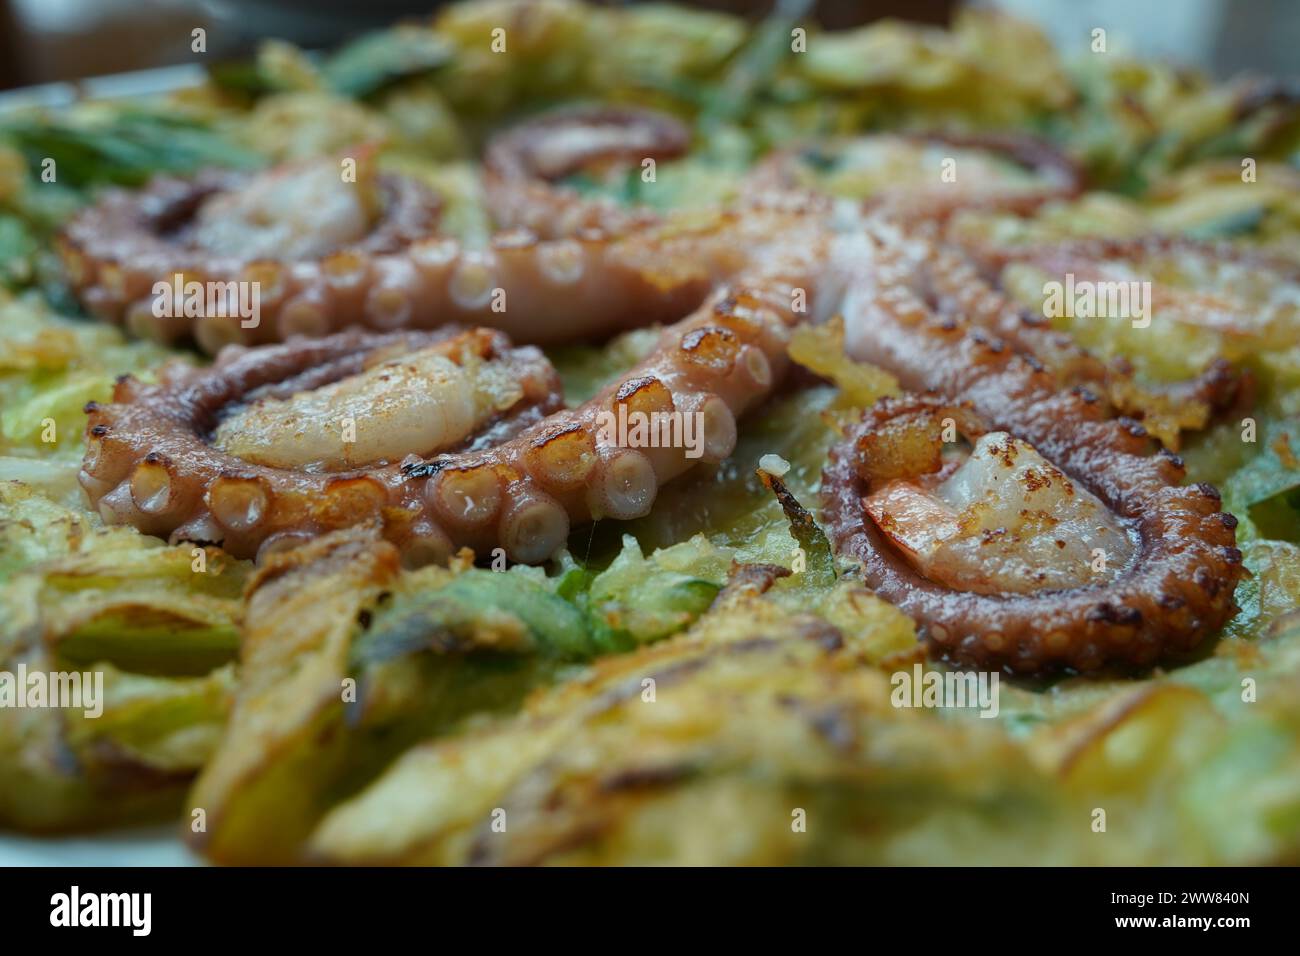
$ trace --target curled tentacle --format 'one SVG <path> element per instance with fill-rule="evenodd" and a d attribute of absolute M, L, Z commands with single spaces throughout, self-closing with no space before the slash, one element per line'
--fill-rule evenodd
<path fill-rule="evenodd" d="M 772 391 L 784 371 L 789 330 L 802 316 L 798 303 L 813 295 L 823 253 L 810 239 L 756 267 L 694 314 L 663 331 L 659 346 L 645 361 L 579 408 L 560 409 L 558 380 L 548 362 L 533 348 L 511 349 L 499 332 L 345 334 L 261 348 L 227 350 L 209 370 L 167 370 L 156 387 L 124 379 L 111 405 L 91 406 L 81 483 L 107 522 L 128 523 L 160 537 L 218 542 L 236 556 L 252 556 L 339 527 L 376 519 L 412 563 L 440 559 L 464 544 L 484 555 L 499 546 L 517 561 L 542 562 L 565 543 L 571 526 L 601 517 L 630 518 L 647 514 L 661 485 L 699 462 L 717 462 L 729 456 L 736 442 L 736 418 Z"/>
<path fill-rule="evenodd" d="M 112 404 L 88 406 L 87 451 L 79 479 L 93 504 L 108 523 L 127 523 L 164 538 L 220 543 L 235 556 L 248 557 L 335 528 L 379 518 L 412 549 L 451 545 L 437 528 L 423 521 L 422 490 L 409 484 L 401 467 L 413 455 L 469 446 L 476 433 L 491 427 L 500 435 L 517 435 L 560 406 L 560 384 L 550 364 L 533 348 L 512 349 L 501 334 L 488 330 L 434 333 L 346 334 L 255 349 L 228 348 L 211 368 L 168 367 L 157 385 L 145 385 L 129 377 L 119 381 Z"/>
<path fill-rule="evenodd" d="M 880 532 L 922 575 L 952 589 L 983 594 L 1031 593 L 1040 590 L 1082 587 L 1111 581 L 1131 563 L 1134 549 L 1126 527 L 1092 493 L 1079 486 L 1028 443 L 1005 432 L 991 431 L 967 409 L 930 397 L 906 396 L 879 403 L 870 413 L 869 424 L 854 436 L 853 466 L 868 489 L 862 505 Z M 955 441 L 960 421 L 960 435 L 972 444 L 968 455 L 945 448 L 944 423 L 954 430 L 948 441 Z M 1104 562 L 1093 561 L 1097 549 L 1107 556 Z"/>
<path fill-rule="evenodd" d="M 1233 516 L 1220 511 L 1218 493 L 1208 485 L 1182 487 L 1183 467 L 1178 457 L 1156 449 L 1139 423 L 1111 417 L 1087 388 L 1062 389 L 1040 362 L 930 307 L 907 286 L 905 261 L 878 262 L 862 267 L 845 303 L 846 347 L 852 356 L 887 367 L 907 389 L 935 392 L 960 409 L 948 412 L 928 398 L 880 404 L 833 451 L 823 479 L 827 520 L 838 549 L 862 562 L 866 583 L 919 621 L 936 652 L 960 661 L 1033 673 L 1066 666 L 1088 671 L 1112 660 L 1145 665 L 1166 654 L 1190 651 L 1234 614 L 1233 591 L 1243 572 L 1235 541 Z M 958 426 L 977 445 L 966 465 L 942 461 L 942 425 Z M 1077 550 L 1090 539 L 1101 554 L 1097 572 L 1081 578 Z M 1036 462 L 1028 479 L 1005 460 L 998 475 L 997 450 Z M 991 487 L 1002 508 L 1019 501 L 1008 516 L 976 506 Z M 992 432 L 1004 433 L 993 450 L 978 444 Z M 1055 534 L 1059 527 L 1072 527 L 1073 542 Z M 1047 482 L 1053 492 L 1045 499 L 1034 497 Z M 1066 488 L 1086 491 L 1089 505 Z M 905 525 L 907 514 L 924 520 Z M 1064 554 L 1049 561 L 1053 547 Z"/>
<path fill-rule="evenodd" d="M 691 138 L 686 127 L 672 117 L 649 110 L 620 107 L 587 107 L 556 111 L 517 125 L 489 142 L 484 159 L 484 176 L 488 207 L 498 224 L 505 228 L 525 228 L 546 239 L 571 237 L 594 229 L 609 237 L 660 222 L 658 215 L 647 209 L 628 209 L 607 200 L 582 198 L 575 190 L 556 185 L 557 180 L 580 171 L 634 169 L 638 174 L 644 161 L 676 158 L 686 153 Z"/>
<path fill-rule="evenodd" d="M 657 215 L 586 200 L 538 179 L 573 164 L 641 152 L 646 135 L 655 142 L 648 155 L 669 155 L 685 147 L 684 134 L 674 121 L 656 114 L 605 111 L 596 115 L 613 124 L 614 137 L 597 136 L 597 144 L 572 141 L 573 127 L 541 119 L 545 148 L 539 148 L 533 123 L 501 139 L 491 152 L 488 199 L 506 224 L 482 249 L 436 233 L 440 201 L 421 185 L 401 176 L 369 175 L 347 182 L 332 159 L 304 167 L 283 167 L 252 176 L 210 171 L 187 181 L 160 177 L 138 191 L 112 191 L 71 221 L 58 243 L 72 287 L 85 306 L 99 317 L 126 324 L 135 333 L 171 342 L 190 337 L 211 354 L 228 344 L 255 345 L 301 336 L 320 337 L 356 325 L 384 332 L 459 324 L 500 328 L 521 343 L 549 344 L 609 336 L 626 328 L 672 321 L 700 304 L 716 282 L 744 266 L 746 243 L 780 224 L 731 211 L 659 229 Z"/>

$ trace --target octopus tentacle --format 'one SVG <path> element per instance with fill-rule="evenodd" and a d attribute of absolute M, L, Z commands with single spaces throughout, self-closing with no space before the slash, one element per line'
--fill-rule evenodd
<path fill-rule="evenodd" d="M 625 210 L 549 184 L 544 177 L 567 167 L 625 155 L 673 156 L 687 145 L 684 129 L 666 116 L 636 111 L 605 111 L 589 116 L 598 142 L 572 142 L 576 117 L 541 119 L 501 138 L 490 150 L 487 199 L 506 226 L 482 249 L 436 233 L 441 203 L 428 189 L 406 177 L 374 174 L 370 186 L 343 182 L 333 161 L 306 167 L 282 167 L 255 175 L 210 171 L 188 180 L 160 177 L 138 191 L 112 191 L 70 221 L 57 243 L 73 290 L 92 314 L 169 343 L 191 337 L 210 354 L 229 344 L 256 345 L 300 336 L 321 337 L 354 325 L 381 331 L 472 325 L 500 328 L 521 343 L 548 344 L 607 336 L 630 327 L 672 321 L 700 304 L 717 280 L 732 274 L 747 261 L 738 250 L 757 227 L 737 212 L 719 211 L 708 223 L 658 230 L 659 218 L 644 210 Z M 217 300 L 187 313 L 181 296 L 155 292 L 159 282 L 169 286 L 175 277 L 216 287 Z M 258 294 L 257 316 L 240 315 L 238 295 Z"/>
<path fill-rule="evenodd" d="M 988 281 L 973 262 L 957 247 L 937 241 L 935 230 L 924 227 L 893 232 L 890 223 L 877 223 L 877 235 L 889 232 L 892 243 L 908 257 L 910 270 L 909 282 L 926 302 L 932 302 L 936 311 L 944 315 L 956 315 L 996 336 L 1013 347 L 1036 356 L 1055 374 L 1061 385 L 1102 382 L 1109 372 L 1105 364 L 1084 349 L 1067 333 L 1055 330 L 1045 317 L 1028 312 L 1010 301 L 996 285 Z"/>
<path fill-rule="evenodd" d="M 1153 308 L 1162 314 L 1162 320 L 1192 329 L 1202 329 L 1235 337 L 1294 333 L 1300 266 L 1264 252 L 1226 243 L 1179 236 L 1148 235 L 1125 239 L 1087 238 L 1024 247 L 986 242 L 952 229 L 948 238 L 965 252 L 987 282 L 1000 285 L 1006 267 L 1019 263 L 1034 266 L 1054 277 L 1070 274 L 1079 280 L 1103 281 L 1134 277 L 1151 279 Z M 1176 282 L 1178 275 L 1191 280 L 1188 287 Z"/>
<path fill-rule="evenodd" d="M 189 321 L 182 315 L 172 322 L 155 321 L 155 285 L 179 274 L 186 280 L 229 283 L 258 281 L 263 293 L 263 306 L 274 312 L 282 299 L 313 289 L 323 292 L 338 266 L 333 257 L 341 250 L 318 244 L 299 254 L 304 260 L 293 270 L 277 260 L 272 248 L 247 249 L 231 245 L 249 234 L 246 228 L 231 239 L 209 224 L 224 216 L 203 214 L 248 191 L 250 202 L 286 184 L 296 170 L 291 167 L 252 177 L 230 171 L 207 170 L 186 181 L 163 175 L 138 191 L 109 190 L 96 203 L 72 219 L 59 238 L 59 248 L 73 289 L 91 312 L 103 319 L 130 322 L 135 332 L 150 331 L 169 341 L 188 330 Z M 380 209 L 361 235 L 348 202 L 339 202 L 336 225 L 355 227 L 340 239 L 353 256 L 376 256 L 395 252 L 428 233 L 436 224 L 441 204 L 435 196 L 414 180 L 380 174 L 374 182 Z M 300 222 L 296 234 L 305 242 L 312 242 L 323 222 Z M 241 216 L 230 216 L 230 233 L 250 224 Z"/>
<path fill-rule="evenodd" d="M 439 514 L 457 525 L 458 541 L 480 550 L 497 542 L 518 560 L 535 561 L 547 556 L 562 542 L 570 527 L 603 517 L 630 519 L 649 513 L 660 486 L 700 462 L 713 463 L 728 457 L 736 445 L 737 418 L 773 391 L 787 367 L 786 346 L 791 328 L 805 317 L 793 309 L 795 288 L 815 289 L 820 262 L 815 243 L 810 243 L 793 258 L 749 273 L 720 291 L 691 316 L 665 329 L 651 355 L 581 406 L 555 414 L 512 441 L 469 458 L 441 455 L 407 468 L 412 477 L 426 477 Z M 683 441 L 624 442 L 619 423 L 664 421 L 670 418 L 684 428 L 697 429 L 693 448 Z M 512 510 L 493 538 L 482 510 L 461 504 L 466 501 L 510 501 Z M 550 544 L 549 551 L 528 542 L 539 534 Z M 507 480 L 509 471 L 520 476 L 513 484 Z"/>
<path fill-rule="evenodd" d="M 716 271 L 684 248 L 667 261 L 655 262 L 656 243 L 644 239 L 612 244 L 600 235 L 545 241 L 523 230 L 498 234 L 486 249 L 475 249 L 453 239 L 428 234 L 390 253 L 348 247 L 315 260 L 245 260 L 228 255 L 211 256 L 166 237 L 157 221 L 143 218 L 158 196 L 174 191 L 174 182 L 157 182 L 134 195 L 115 194 L 73 220 L 60 245 L 74 289 L 84 304 L 99 317 L 124 323 L 136 334 L 172 343 L 191 336 L 210 354 L 229 344 L 253 345 L 286 340 L 294 336 L 321 337 L 354 325 L 382 331 L 437 328 L 451 323 L 499 327 L 520 341 L 543 344 L 609 335 L 624 328 L 672 320 L 697 305 L 708 292 Z M 179 274 L 186 281 L 215 282 L 235 292 L 241 282 L 259 288 L 260 314 L 247 323 L 232 307 L 187 317 L 181 309 L 158 309 L 154 286 Z M 715 242 L 721 255 L 725 250 L 714 236 L 700 236 L 698 243 Z"/>
<path fill-rule="evenodd" d="M 966 410 L 977 424 L 964 423 L 968 438 L 996 429 L 1026 444 L 1067 480 L 1095 497 L 1134 544 L 1133 556 L 1097 583 L 993 593 L 941 583 L 927 576 L 890 540 L 865 499 L 885 490 L 872 482 L 909 480 L 923 490 L 922 475 L 943 475 L 938 461 L 939 423 L 945 416 L 935 400 L 915 398 L 874 407 L 832 452 L 822 480 L 827 523 L 839 550 L 861 561 L 866 583 L 920 622 L 925 636 L 939 653 L 955 660 L 1031 673 L 1066 666 L 1086 671 L 1111 661 L 1145 665 L 1165 654 L 1189 651 L 1234 614 L 1233 591 L 1243 572 L 1231 514 L 1222 513 L 1218 494 L 1210 485 L 1180 486 L 1184 468 L 1177 456 L 1156 449 L 1138 422 L 1113 418 L 1086 388 L 1062 389 L 1040 362 L 947 315 L 939 316 L 907 286 L 907 262 L 878 249 L 873 268 L 861 268 L 845 302 L 846 348 L 852 356 L 889 368 L 908 389 L 931 391 Z"/>
<path fill-rule="evenodd" d="M 484 155 L 484 181 L 488 207 L 497 223 L 506 228 L 525 228 L 546 239 L 572 237 L 594 229 L 609 237 L 659 223 L 660 217 L 647 208 L 630 209 L 604 199 L 584 199 L 575 190 L 555 185 L 556 180 L 579 171 L 604 166 L 626 166 L 638 169 L 645 159 L 664 160 L 685 155 L 691 138 L 686 126 L 670 116 L 650 110 L 607 106 L 570 108 L 554 111 L 517 125 L 490 141 Z"/>
<path fill-rule="evenodd" d="M 1055 376 L 1060 387 L 1086 386 L 1120 413 L 1143 419 L 1164 444 L 1177 450 L 1181 430 L 1201 428 L 1216 414 L 1237 404 L 1251 391 L 1251 376 L 1222 358 L 1211 360 L 1200 373 L 1184 381 L 1139 384 L 1131 363 L 1123 359 L 1106 362 L 1079 344 L 1069 333 L 1056 329 L 1043 313 L 1030 311 L 1009 297 L 1000 280 L 999 255 L 989 249 L 968 249 L 961 243 L 946 241 L 933 223 L 898 227 L 880 221 L 874 227 L 878 235 L 889 235 L 890 243 L 910 260 L 910 287 L 941 315 L 954 315 L 994 335 L 1012 347 L 1034 356 Z M 1023 258 L 1046 264 L 1057 274 L 1086 270 L 1101 254 L 1101 247 L 1085 246 L 1072 251 L 1061 249 L 1025 253 Z M 1176 240 L 1115 243 L 1104 248 L 1117 259 L 1122 249 L 1137 258 L 1137 253 L 1176 248 L 1203 249 L 1197 242 Z M 1003 266 L 1012 259 L 1005 250 L 1000 257 Z"/>
<path fill-rule="evenodd" d="M 510 349 L 502 333 L 481 329 L 458 333 L 352 333 L 261 348 L 226 350 L 209 370 L 166 370 L 157 386 L 123 379 L 111 404 L 88 406 L 87 454 L 80 481 L 106 522 L 127 522 L 153 535 L 218 542 L 239 557 L 253 556 L 344 525 L 378 520 L 412 563 L 440 559 L 460 545 L 485 553 L 499 546 L 514 560 L 539 563 L 563 545 L 572 525 L 603 517 L 630 518 L 648 513 L 660 485 L 700 462 L 719 462 L 735 448 L 736 418 L 772 391 L 784 371 L 789 329 L 804 317 L 795 310 L 797 287 L 813 294 L 824 257 L 816 242 L 808 239 L 766 258 L 695 313 L 663 331 L 658 347 L 641 364 L 577 409 L 560 409 L 558 380 L 548 362 L 533 348 Z M 627 440 L 626 423 L 637 418 L 653 424 L 668 420 L 670 440 Z M 339 417 L 354 418 L 352 440 L 337 437 Z"/>
<path fill-rule="evenodd" d="M 169 366 L 155 386 L 125 376 L 116 386 L 113 403 L 88 405 L 87 451 L 79 479 L 93 504 L 108 523 L 129 523 L 155 536 L 220 543 L 235 556 L 245 557 L 331 529 L 391 515 L 390 523 L 409 531 L 410 545 L 440 540 L 434 527 L 421 528 L 419 490 L 410 486 L 401 468 L 410 452 L 464 445 L 472 430 L 489 424 L 517 435 L 560 406 L 560 386 L 556 373 L 535 348 L 510 349 L 502 334 L 486 330 L 370 335 L 355 331 L 320 340 L 301 340 L 260 349 L 227 349 L 209 369 Z M 457 418 L 445 412 L 489 368 L 506 387 Z M 376 401 L 376 386 L 394 379 L 403 385 L 402 400 L 420 387 L 432 390 L 420 408 L 387 407 Z M 361 383 L 357 393 L 324 396 L 336 410 L 325 415 L 318 404 L 294 408 L 293 401 L 352 383 Z M 437 365 L 404 366 L 415 355 Z"/>

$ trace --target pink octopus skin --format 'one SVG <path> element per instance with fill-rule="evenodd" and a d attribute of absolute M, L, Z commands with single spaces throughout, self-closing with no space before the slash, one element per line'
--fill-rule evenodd
<path fill-rule="evenodd" d="M 169 372 L 158 386 L 144 385 L 128 377 L 119 382 L 112 404 L 88 406 L 87 453 L 80 479 L 91 501 L 109 523 L 128 523 L 157 536 L 217 543 L 237 557 L 252 557 L 345 525 L 378 520 L 412 565 L 441 560 L 463 545 L 484 556 L 500 546 L 513 561 L 542 562 L 565 543 L 571 526 L 602 517 L 630 519 L 648 513 L 660 485 L 700 462 L 719 462 L 732 452 L 736 438 L 736 418 L 771 393 L 785 371 L 789 330 L 806 316 L 795 310 L 797 288 L 814 295 L 825 255 L 814 237 L 791 237 L 788 247 L 770 252 L 698 311 L 664 330 L 654 353 L 588 402 L 569 410 L 558 409 L 558 383 L 549 364 L 533 348 L 509 349 L 501 333 L 480 329 L 460 334 L 480 339 L 482 353 L 514 363 L 530 397 L 512 418 L 528 427 L 491 430 L 469 440 L 465 449 L 422 460 L 415 455 L 338 474 L 255 465 L 215 448 L 207 439 L 219 416 L 253 396 L 314 388 L 356 373 L 365 355 L 404 344 L 412 350 L 449 336 L 449 332 L 370 335 L 356 331 L 318 340 L 296 340 L 283 345 L 227 350 L 210 369 Z M 697 414 L 703 429 L 701 456 L 693 459 L 684 447 L 622 447 L 606 433 L 603 411 L 618 417 L 620 406 L 628 412 Z"/>
<path fill-rule="evenodd" d="M 1179 486 L 1185 470 L 1177 456 L 1156 448 L 1136 421 L 1110 418 L 1086 387 L 1063 390 L 1032 354 L 1018 353 L 985 331 L 969 327 L 952 315 L 938 316 L 908 286 L 908 258 L 882 242 L 868 260 L 855 260 L 855 277 L 844 302 L 847 353 L 891 370 L 905 387 L 959 402 L 991 430 L 1002 430 L 1028 442 L 1071 479 L 1092 493 L 1133 532 L 1137 555 L 1111 583 L 1026 594 L 979 594 L 947 588 L 920 575 L 874 526 L 862 502 L 868 488 L 859 473 L 863 443 L 901 411 L 907 403 L 881 403 L 832 451 L 823 478 L 826 523 L 839 551 L 861 561 L 866 584 L 917 620 L 937 653 L 959 662 L 1032 674 L 1068 667 L 1086 672 L 1109 662 L 1148 665 L 1165 655 L 1189 652 L 1235 614 L 1233 591 L 1244 572 L 1235 539 L 1236 518 L 1221 511 L 1219 493 L 1210 485 Z"/>

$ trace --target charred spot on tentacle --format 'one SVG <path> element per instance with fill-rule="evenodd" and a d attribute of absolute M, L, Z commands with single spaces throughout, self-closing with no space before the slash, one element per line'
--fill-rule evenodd
<path fill-rule="evenodd" d="M 548 427 L 530 442 L 525 457 L 531 473 L 546 487 L 561 490 L 575 489 L 586 484 L 597 463 L 596 443 L 594 437 L 580 422 L 568 422 Z"/>
<path fill-rule="evenodd" d="M 624 406 L 629 413 L 636 412 L 647 414 L 655 412 L 670 412 L 674 410 L 675 403 L 671 392 L 661 379 L 653 375 L 641 375 L 626 380 L 619 385 L 614 394 L 615 406 Z"/>
<path fill-rule="evenodd" d="M 403 476 L 409 479 L 417 480 L 430 478 L 436 475 L 444 468 L 451 464 L 451 460 L 447 458 L 440 458 L 429 461 L 422 461 L 406 462 L 401 465 L 401 472 Z"/>
<path fill-rule="evenodd" d="M 737 336 L 728 329 L 716 327 L 693 328 L 683 336 L 681 342 L 681 349 L 686 360 L 693 364 L 715 370 L 724 370 L 735 362 L 740 346 Z"/>

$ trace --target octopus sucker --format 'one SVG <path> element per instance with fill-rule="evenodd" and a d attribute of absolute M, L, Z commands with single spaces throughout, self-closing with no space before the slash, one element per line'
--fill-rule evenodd
<path fill-rule="evenodd" d="M 593 519 L 606 518 L 628 520 L 648 515 L 656 496 L 658 483 L 653 464 L 645 454 L 634 449 L 606 448 L 598 450 L 602 460 L 598 480 L 589 487 L 587 494 L 587 506 Z"/>
<path fill-rule="evenodd" d="M 916 394 L 879 402 L 831 452 L 823 478 L 826 522 L 839 552 L 860 562 L 867 585 L 916 619 L 936 653 L 955 661 L 1028 673 L 1068 668 L 1085 671 L 1113 662 L 1146 667 L 1161 657 L 1189 652 L 1236 613 L 1232 594 L 1243 573 L 1232 517 L 1221 512 L 1218 494 L 1202 486 L 1181 486 L 1184 470 L 1177 456 L 1157 447 L 1133 421 L 1113 417 L 1081 388 L 1063 389 L 1043 364 L 1016 350 L 991 348 L 986 335 L 950 314 L 939 316 L 918 299 L 881 297 L 880 278 L 894 271 L 860 264 L 859 288 L 845 299 L 846 349 L 853 357 L 883 366 Z M 940 436 L 950 421 L 976 449 L 964 465 L 945 460 Z M 1038 475 L 1015 495 L 1009 456 L 1033 455 Z M 1043 500 L 1026 514 L 996 515 L 990 525 L 979 508 Z M 984 451 L 984 461 L 964 493 L 947 488 Z M 1074 527 L 1053 556 L 1056 526 Z M 1084 543 L 1095 561 L 1087 575 L 1079 565 Z M 1066 487 L 1087 492 L 1088 500 L 1069 502 Z M 973 492 L 1001 488 L 991 499 Z M 996 432 L 997 447 L 982 445 Z"/>
<path fill-rule="evenodd" d="M 501 518 L 499 530 L 499 542 L 509 556 L 523 563 L 540 563 L 556 552 L 566 541 L 570 528 L 569 515 L 561 504 L 545 492 L 535 489 L 529 489 L 511 498 L 512 502 Z"/>
<path fill-rule="evenodd" d="M 425 494 L 436 514 L 443 522 L 455 528 L 470 529 L 483 527 L 495 519 L 501 508 L 505 496 L 502 471 L 489 462 L 450 464 L 428 480 Z"/>

